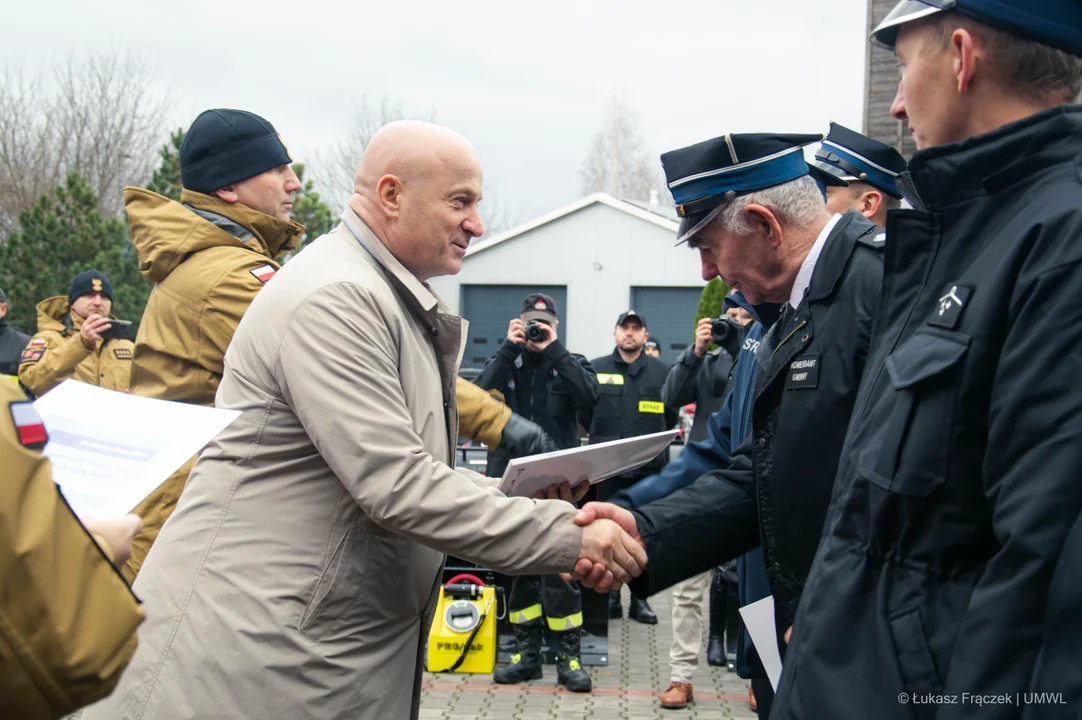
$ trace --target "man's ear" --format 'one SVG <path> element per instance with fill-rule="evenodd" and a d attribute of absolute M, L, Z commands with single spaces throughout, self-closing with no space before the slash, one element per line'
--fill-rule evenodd
<path fill-rule="evenodd" d="M 776 247 L 780 245 L 782 240 L 781 228 L 776 216 L 769 208 L 758 204 L 749 204 L 744 210 L 748 221 L 753 230 L 767 239 L 770 243 Z"/>
<path fill-rule="evenodd" d="M 230 204 L 238 202 L 239 197 L 233 185 L 229 185 L 222 188 L 215 190 L 213 194 L 225 202 Z"/>
<path fill-rule="evenodd" d="M 384 175 L 379 181 L 377 185 L 377 197 L 379 205 L 385 214 L 389 217 L 397 218 L 401 209 L 401 197 L 403 189 L 403 183 L 397 176 L 391 175 Z"/>
<path fill-rule="evenodd" d="M 951 36 L 949 49 L 953 57 L 953 70 L 957 79 L 957 88 L 959 93 L 966 93 L 970 88 L 976 69 L 979 53 L 975 47 L 974 38 L 968 30 L 958 27 Z"/>
<path fill-rule="evenodd" d="M 870 219 L 877 215 L 883 203 L 883 195 L 878 191 L 874 190 L 870 190 L 862 194 L 858 204 L 858 208 L 862 215 Z"/>

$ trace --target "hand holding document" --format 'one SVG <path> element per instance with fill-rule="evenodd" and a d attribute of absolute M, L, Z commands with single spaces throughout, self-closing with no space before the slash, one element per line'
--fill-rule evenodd
<path fill-rule="evenodd" d="M 566 481 L 573 487 L 585 481 L 594 484 L 637 468 L 650 461 L 669 446 L 680 431 L 668 431 L 511 460 L 504 473 L 499 488 L 505 495 L 529 497 L 551 485 Z"/>
<path fill-rule="evenodd" d="M 53 465 L 53 477 L 71 507 L 79 517 L 116 518 L 127 513 L 238 416 L 239 412 L 145 398 L 103 389 L 68 379 L 34 403 L 50 436 L 44 452 Z"/>

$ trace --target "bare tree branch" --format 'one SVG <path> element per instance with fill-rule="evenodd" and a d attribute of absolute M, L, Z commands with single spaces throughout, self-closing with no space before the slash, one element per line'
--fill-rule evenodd
<path fill-rule="evenodd" d="M 152 79 L 144 64 L 135 58 L 112 55 L 94 55 L 83 58 L 69 57 L 66 63 L 54 68 L 52 83 L 47 85 L 40 77 L 29 77 L 16 66 L 5 66 L 0 93 L 0 237 L 5 236 L 17 223 L 18 214 L 35 203 L 44 194 L 61 184 L 69 171 L 78 170 L 89 182 L 100 199 L 99 209 L 107 216 L 118 214 L 122 208 L 123 186 L 143 184 L 154 168 L 169 101 L 151 92 Z"/>
<path fill-rule="evenodd" d="M 581 174 L 584 194 L 606 192 L 618 197 L 646 201 L 651 200 L 651 191 L 659 191 L 662 187 L 659 164 L 647 156 L 638 129 L 637 114 L 622 96 L 616 95 L 610 101 L 605 113 L 603 129 L 595 136 L 591 150 L 582 167 Z"/>

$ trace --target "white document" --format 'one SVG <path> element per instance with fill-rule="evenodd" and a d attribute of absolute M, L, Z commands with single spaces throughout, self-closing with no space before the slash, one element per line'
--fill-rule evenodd
<path fill-rule="evenodd" d="M 530 497 L 552 484 L 567 480 L 573 488 L 584 481 L 594 484 L 637 468 L 650 461 L 667 448 L 679 433 L 678 429 L 657 433 L 511 460 L 504 473 L 499 488 L 505 495 Z"/>
<path fill-rule="evenodd" d="M 779 684 L 782 668 L 775 622 L 775 605 L 772 595 L 740 608 L 739 611 L 774 690 L 776 692 Z"/>
<path fill-rule="evenodd" d="M 104 519 L 122 516 L 132 509 L 175 471 L 239 416 L 240 412 L 140 397 L 105 389 L 68 379 L 34 403 L 50 437 L 43 452 L 52 462 L 54 479 L 77 516 Z"/>

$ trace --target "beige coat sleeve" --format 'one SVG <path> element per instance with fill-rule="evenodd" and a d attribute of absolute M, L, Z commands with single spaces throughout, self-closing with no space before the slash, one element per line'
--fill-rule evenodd
<path fill-rule="evenodd" d="M 52 480 L 49 462 L 38 451 L 25 448 L 18 441 L 8 403 L 21 398 L 14 387 L 0 386 L 0 464 L 4 469 L 0 492 L 0 707 L 0 716 L 31 720 L 58 718 L 110 694 L 135 651 L 137 627 L 144 617 L 140 605 L 104 553 L 68 507 Z"/>
<path fill-rule="evenodd" d="M 45 331 L 34 336 L 24 355 L 19 367 L 19 378 L 23 385 L 38 398 L 65 380 L 73 376 L 78 365 L 95 351 L 83 344 L 80 333 L 74 333 L 65 338 L 57 332 Z M 33 341 L 43 339 L 45 343 L 44 347 L 36 347 Z"/>
<path fill-rule="evenodd" d="M 412 328 L 396 325 L 397 312 L 382 306 L 371 290 L 343 283 L 320 289 L 307 298 L 290 319 L 281 344 L 276 374 L 285 397 L 319 452 L 373 522 L 394 533 L 434 549 L 509 574 L 543 574 L 572 570 L 581 544 L 581 529 L 572 522 L 576 510 L 570 503 L 506 497 L 494 487 L 484 487 L 432 456 L 415 430 L 402 383 L 427 383 L 438 389 L 438 379 L 402 378 L 398 372 L 399 344 L 412 337 Z"/>

